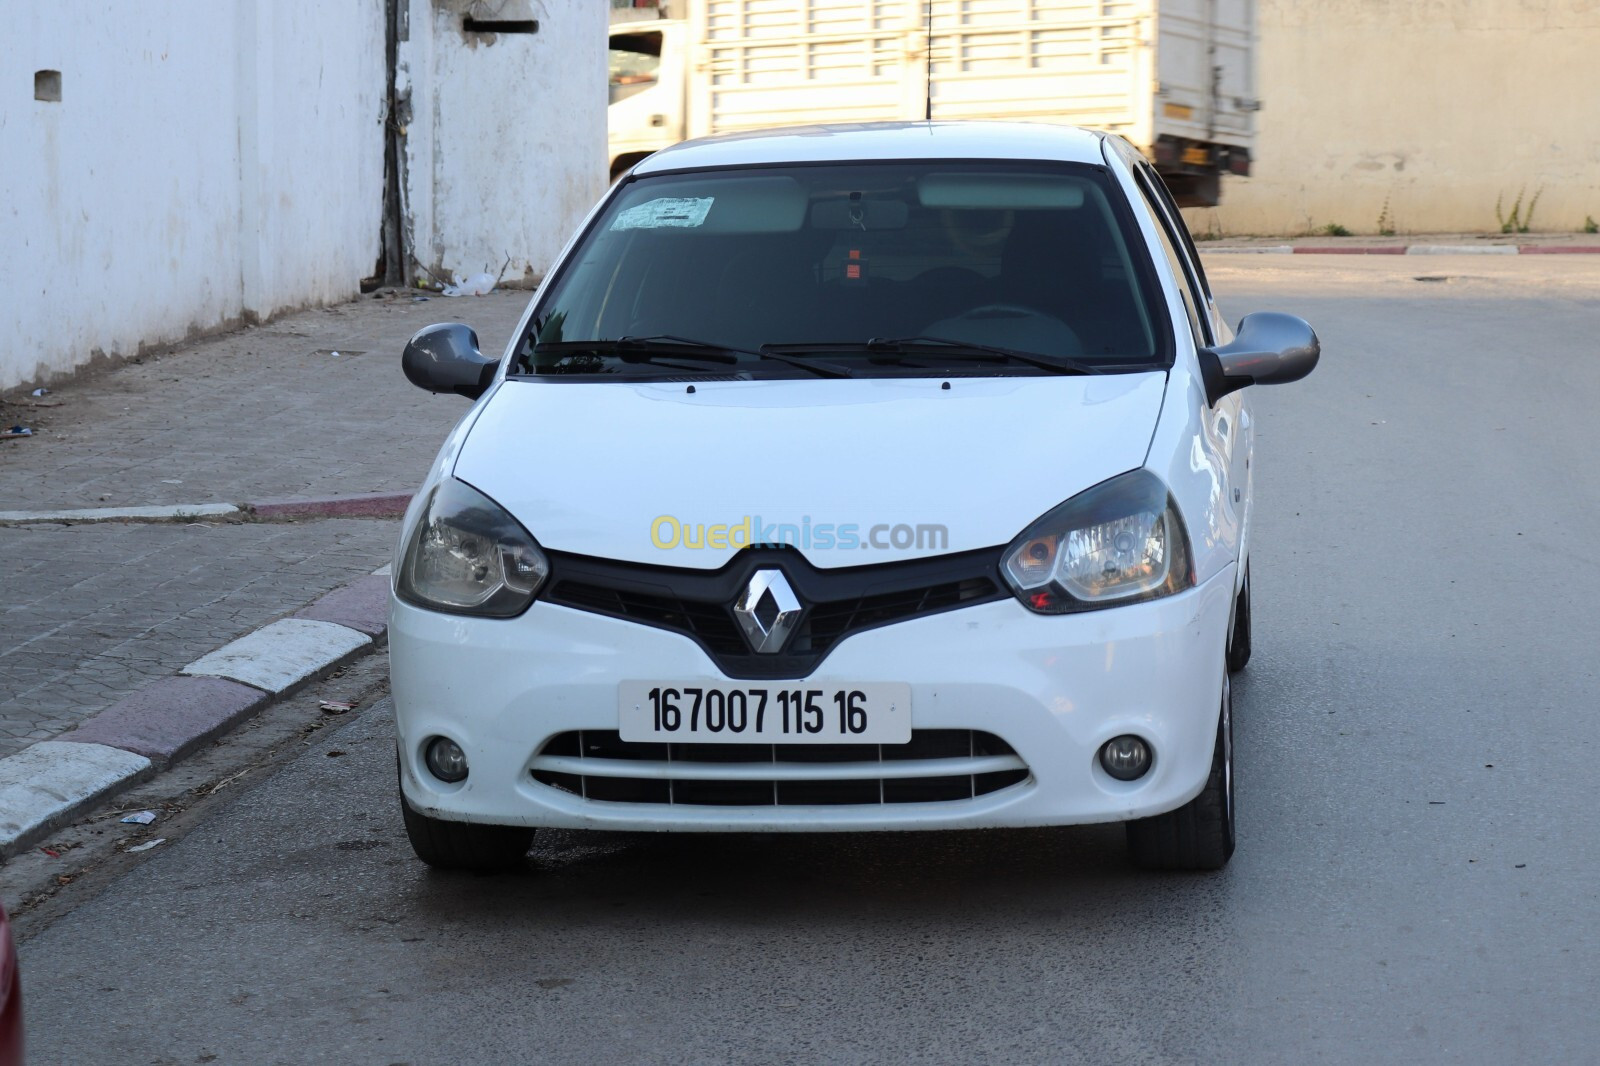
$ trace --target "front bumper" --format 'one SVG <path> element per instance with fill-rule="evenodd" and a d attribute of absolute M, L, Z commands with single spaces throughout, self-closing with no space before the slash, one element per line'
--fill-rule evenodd
<path fill-rule="evenodd" d="M 1028 768 L 1021 782 L 970 799 L 895 803 L 735 806 L 595 801 L 534 780 L 533 763 L 548 740 L 577 730 L 615 731 L 619 680 L 726 681 L 705 653 L 688 637 L 644 625 L 540 602 L 511 620 L 472 619 L 435 613 L 394 601 L 388 635 L 403 792 L 411 806 L 433 818 L 493 824 L 622 830 L 829 831 L 1041 826 L 1129 820 L 1173 810 L 1199 794 L 1209 772 L 1220 704 L 1234 577 L 1231 565 L 1196 590 L 1152 602 L 1073 615 L 1037 616 L 1009 598 L 860 632 L 840 643 L 812 675 L 816 680 L 910 682 L 914 730 L 978 730 L 1002 738 Z M 1156 753 L 1151 771 L 1135 782 L 1115 781 L 1099 767 L 1096 752 L 1106 740 L 1129 732 L 1143 737 Z M 421 762 L 424 743 L 437 734 L 454 740 L 466 752 L 470 776 L 455 786 L 434 779 Z"/>

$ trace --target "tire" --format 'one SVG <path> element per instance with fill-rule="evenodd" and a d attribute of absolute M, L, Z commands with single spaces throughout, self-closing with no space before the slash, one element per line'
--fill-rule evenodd
<path fill-rule="evenodd" d="M 512 870 L 522 865 L 532 842 L 534 830 L 520 827 L 478 824 L 441 820 L 424 815 L 412 808 L 402 792 L 399 797 L 405 828 L 411 845 L 417 857 L 434 868 L 482 873 L 498 873 Z"/>
<path fill-rule="evenodd" d="M 1209 777 L 1201 793 L 1180 809 L 1125 824 L 1130 859 L 1142 869 L 1170 871 L 1212 871 L 1222 869 L 1235 849 L 1234 804 L 1232 770 L 1231 685 L 1225 677 L 1217 734 Z"/>
<path fill-rule="evenodd" d="M 1227 665 L 1229 672 L 1236 673 L 1244 669 L 1251 656 L 1251 639 L 1250 568 L 1247 560 L 1245 567 L 1245 576 L 1236 602 L 1233 626 L 1229 641 L 1227 655 Z"/>

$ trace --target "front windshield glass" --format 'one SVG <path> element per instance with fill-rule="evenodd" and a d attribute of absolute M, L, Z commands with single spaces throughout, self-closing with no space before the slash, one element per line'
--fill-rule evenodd
<path fill-rule="evenodd" d="M 1145 370 L 1169 365 L 1169 347 L 1147 255 L 1134 239 L 1132 219 L 1103 169 L 1061 164 L 919 162 L 769 167 L 646 177 L 628 183 L 599 216 L 542 301 L 513 371 L 522 373 L 655 375 L 695 371 L 795 377 L 809 358 L 856 377 L 950 372 L 1044 374 L 1059 360 L 1076 372 Z"/>

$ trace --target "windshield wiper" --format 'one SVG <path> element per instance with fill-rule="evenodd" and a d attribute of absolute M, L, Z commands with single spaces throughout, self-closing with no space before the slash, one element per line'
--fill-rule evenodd
<path fill-rule="evenodd" d="M 539 342 L 534 345 L 532 356 L 585 354 L 612 355 L 629 364 L 654 363 L 679 369 L 708 371 L 712 368 L 673 362 L 668 357 L 688 358 L 721 366 L 737 364 L 740 360 L 737 353 L 712 345 L 666 337 L 624 337 L 608 340 L 595 340 Z"/>
<path fill-rule="evenodd" d="M 806 344 L 769 345 L 763 350 L 782 352 L 815 352 L 864 354 L 876 361 L 899 364 L 904 361 L 899 358 L 885 358 L 912 355 L 920 357 L 963 359 L 989 363 L 1015 362 L 1066 374 L 1097 374 L 1103 372 L 1102 368 L 1061 356 L 1054 356 L 931 336 L 916 336 L 903 338 L 871 338 L 863 342 L 825 342 Z"/>
<path fill-rule="evenodd" d="M 743 356 L 779 362 L 809 371 L 819 376 L 850 377 L 854 374 L 846 367 L 773 353 L 765 349 L 751 350 L 665 334 L 640 337 L 626 336 L 611 340 L 565 341 L 535 343 L 533 356 L 571 354 L 590 352 L 615 355 L 626 363 L 648 363 L 688 370 L 710 370 L 706 368 L 668 361 L 662 356 L 692 359 L 724 366 L 740 364 Z"/>

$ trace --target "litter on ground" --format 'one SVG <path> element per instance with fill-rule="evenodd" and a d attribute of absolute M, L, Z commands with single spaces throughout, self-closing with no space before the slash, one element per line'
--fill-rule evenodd
<path fill-rule="evenodd" d="M 444 287 L 442 295 L 449 297 L 454 297 L 472 295 L 485 295 L 493 291 L 496 284 L 495 276 L 484 272 L 480 272 L 469 277 L 463 281 L 458 281 L 456 285 Z"/>

